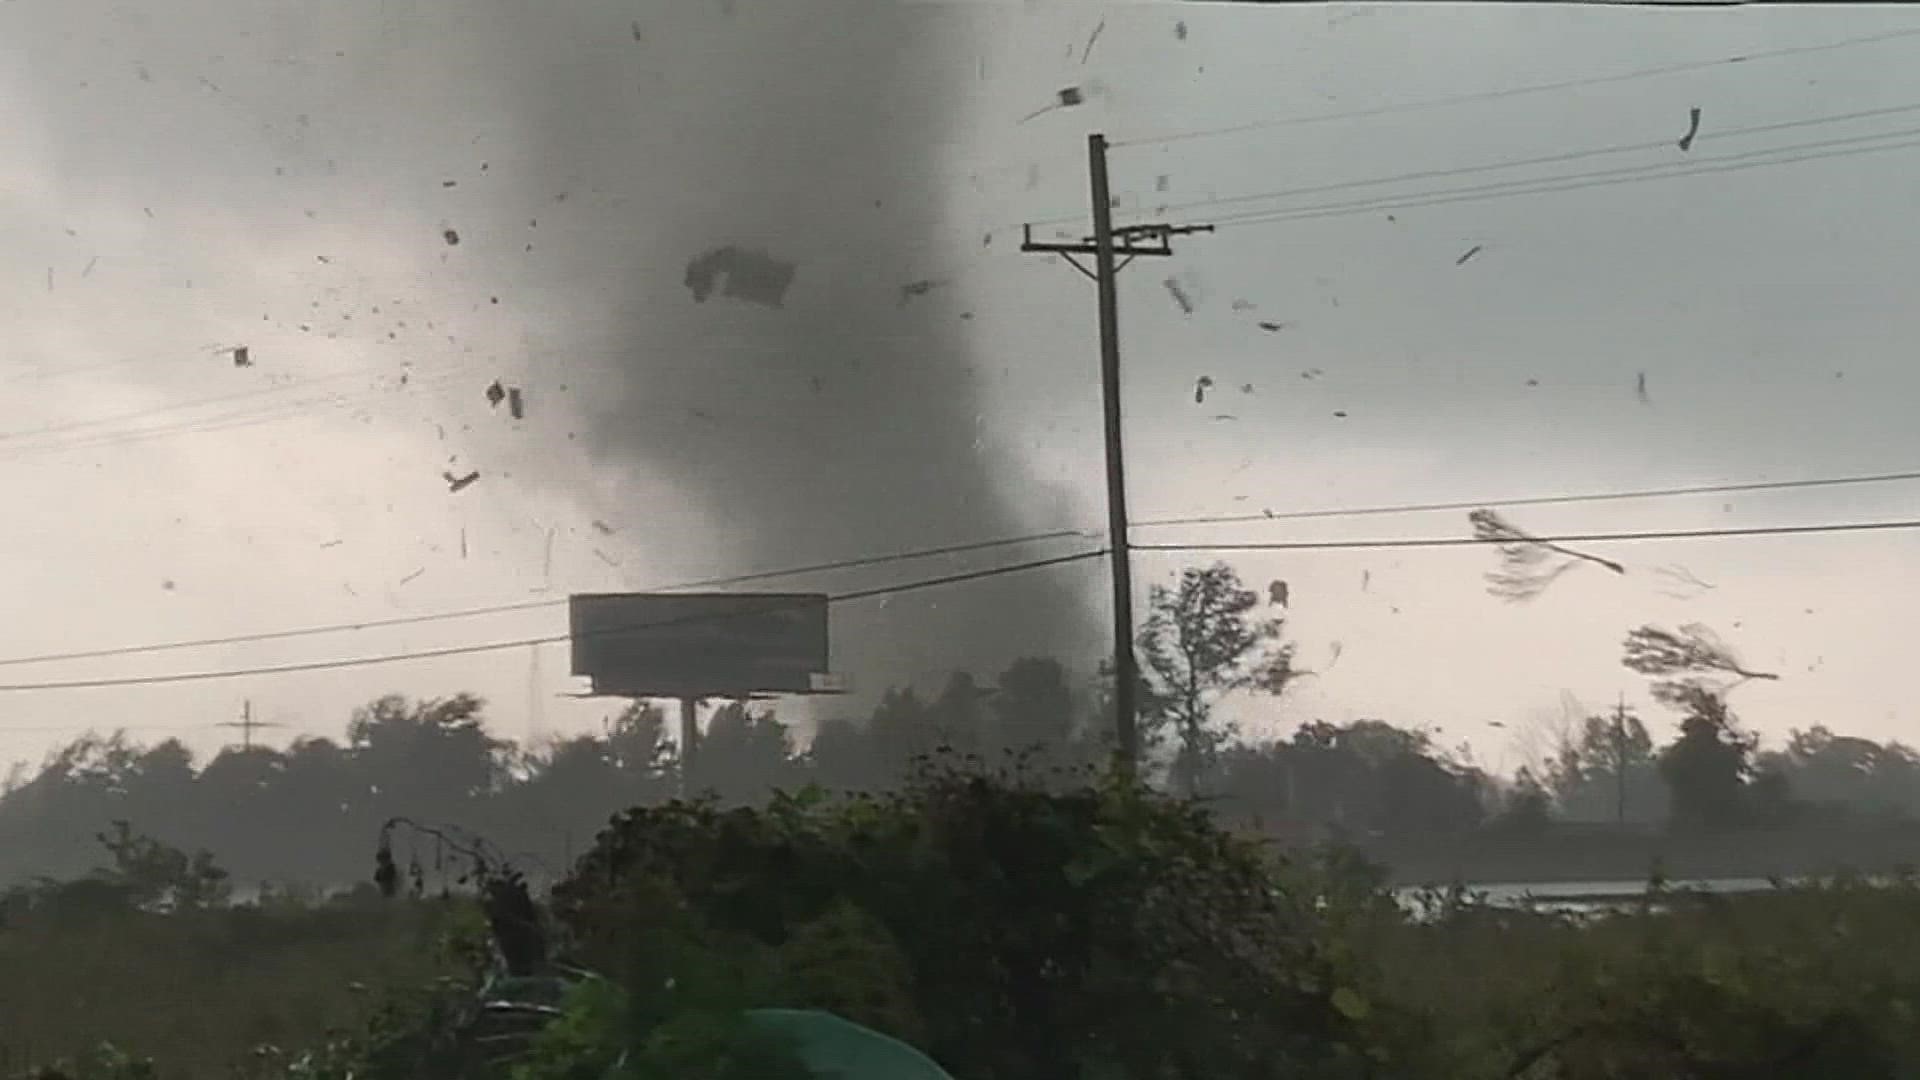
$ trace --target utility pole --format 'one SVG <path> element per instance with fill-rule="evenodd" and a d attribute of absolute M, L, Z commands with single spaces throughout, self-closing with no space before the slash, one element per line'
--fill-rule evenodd
<path fill-rule="evenodd" d="M 251 750 L 253 733 L 255 729 L 282 726 L 277 723 L 255 720 L 250 699 L 246 699 L 243 703 L 241 719 L 237 721 L 218 722 L 215 726 L 240 729 L 242 733 L 242 747 L 244 753 Z"/>
<path fill-rule="evenodd" d="M 690 798 L 695 795 L 693 770 L 700 739 L 698 720 L 699 698 L 692 696 L 683 696 L 679 700 L 681 714 L 680 719 L 679 756 L 680 785 L 683 798 Z"/>
<path fill-rule="evenodd" d="M 1624 826 L 1627 795 L 1627 766 L 1625 758 L 1625 717 L 1624 692 L 1620 693 L 1616 709 L 1613 728 L 1615 755 L 1617 824 Z"/>
<path fill-rule="evenodd" d="M 1115 680 L 1116 733 L 1121 766 L 1130 772 L 1138 761 L 1137 700 L 1138 671 L 1133 646 L 1132 588 L 1124 469 L 1116 277 L 1135 257 L 1170 257 L 1172 236 L 1214 231 L 1212 226 L 1135 225 L 1116 230 L 1112 223 L 1112 206 L 1107 167 L 1107 141 L 1102 133 L 1088 136 L 1093 235 L 1075 243 L 1035 242 L 1030 224 L 1024 230 L 1022 253 L 1058 254 L 1096 284 L 1098 299 L 1109 541 L 1112 576 L 1114 639 L 1112 664 Z M 1093 255 L 1094 267 L 1091 271 L 1074 256 Z"/>

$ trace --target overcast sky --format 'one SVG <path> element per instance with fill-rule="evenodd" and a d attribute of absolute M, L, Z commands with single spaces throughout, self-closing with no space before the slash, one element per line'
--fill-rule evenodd
<path fill-rule="evenodd" d="M 1920 18 L 1895 9 L 1606 10 L 1594 7 L 811 2 L 585 3 L 535 13 L 443 0 L 329 5 L 182 0 L 163 18 L 101 0 L 0 5 L 0 320 L 0 471 L 11 495 L 0 523 L 1 658 L 524 603 L 1102 523 L 1093 289 L 1067 266 L 1017 252 L 1020 222 L 1082 230 L 1087 132 L 1108 133 L 1121 220 L 1221 224 L 1125 271 L 1120 297 L 1133 510 L 1139 519 L 1551 495 L 1916 469 L 1912 212 L 1920 102 Z M 1507 768 L 1522 755 L 1506 734 L 1579 703 L 1645 702 L 1644 683 L 1618 667 L 1620 637 L 1638 623 L 1706 622 L 1780 682 L 1740 688 L 1735 709 L 1770 738 L 1817 722 L 1880 738 L 1915 739 L 1902 650 L 1920 536 L 1887 532 L 1606 545 L 1627 576 L 1584 567 L 1526 605 L 1487 595 L 1483 547 L 1229 554 L 1249 581 L 1288 580 L 1302 661 L 1322 674 L 1246 723 L 1277 733 L 1308 717 L 1428 724 Z M 0 695 L 0 757 L 30 758 L 89 725 L 216 749 L 245 698 L 283 730 L 338 734 L 351 706 L 384 692 L 486 694 L 505 734 L 587 729 L 609 706 L 569 701 L 565 646 L 272 677 Z M 836 663 L 862 690 L 1045 648 L 1091 663 L 1105 593 L 1094 563 L 835 609 Z M 125 677 L 327 660 L 564 634 L 559 603 L 498 616 L 136 656 L 0 668 L 3 683 Z M 1915 484 L 1514 509 L 1510 519 L 1537 532 L 1680 530 L 1915 517 Z M 1140 529 L 1143 543 L 1466 536 L 1464 513 Z M 798 268 L 780 308 L 688 294 L 687 260 L 726 244 L 769 250 Z M 768 582 L 837 592 L 1098 546 L 1071 538 L 951 559 Z M 1207 554 L 1140 552 L 1142 591 Z M 527 419 L 515 423 L 482 393 L 494 378 L 526 389 Z M 1584 186 L 1539 195 L 1485 186 L 1556 176 Z M 1712 585 L 1675 598 L 1669 565 Z M 483 479 L 454 494 L 441 475 L 471 469 Z M 1072 85 L 1085 103 L 1036 114 Z M 1621 183 L 1666 166 L 1699 174 Z"/>

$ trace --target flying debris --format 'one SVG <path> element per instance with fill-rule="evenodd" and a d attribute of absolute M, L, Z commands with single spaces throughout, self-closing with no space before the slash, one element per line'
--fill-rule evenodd
<path fill-rule="evenodd" d="M 1625 574 L 1623 566 L 1603 558 L 1574 550 L 1531 535 L 1505 521 L 1492 509 L 1477 509 L 1468 514 L 1474 537 L 1479 541 L 1496 545 L 1501 559 L 1500 568 L 1485 575 L 1491 594 L 1510 601 L 1524 601 L 1536 598 L 1560 576 L 1582 561 L 1602 566 L 1617 574 Z"/>
<path fill-rule="evenodd" d="M 1647 386 L 1647 374 L 1643 371 L 1638 373 L 1636 384 L 1636 396 L 1641 403 L 1647 405 L 1651 404 Z"/>
<path fill-rule="evenodd" d="M 490 406 L 497 408 L 508 395 L 500 380 L 495 380 L 486 388 L 485 395 Z"/>
<path fill-rule="evenodd" d="M 1269 600 L 1271 604 L 1284 607 L 1289 606 L 1289 586 L 1285 580 L 1276 579 L 1269 584 Z"/>
<path fill-rule="evenodd" d="M 1329 650 L 1330 656 L 1324 670 L 1330 671 L 1333 666 L 1338 662 L 1343 652 L 1344 647 L 1342 642 L 1336 640 L 1329 643 Z"/>
<path fill-rule="evenodd" d="M 1196 380 L 1194 398 L 1196 404 L 1204 404 L 1206 391 L 1214 385 L 1214 381 L 1210 376 L 1202 375 Z"/>
<path fill-rule="evenodd" d="M 507 401 L 510 415 L 515 420 L 524 419 L 524 402 L 522 389 L 518 387 L 512 387 L 507 390 Z"/>
<path fill-rule="evenodd" d="M 445 228 L 442 235 L 445 242 L 448 246 L 457 246 L 460 242 L 460 235 L 454 228 Z"/>
<path fill-rule="evenodd" d="M 900 286 L 900 305 L 904 306 L 914 298 L 926 295 L 946 282 L 930 279 L 923 279 Z"/>
<path fill-rule="evenodd" d="M 1673 564 L 1656 568 L 1656 573 L 1685 587 L 1702 591 L 1710 591 L 1718 587 L 1713 584 L 1703 581 L 1682 565 Z"/>
<path fill-rule="evenodd" d="M 1177 279 L 1170 277 L 1163 281 L 1163 285 L 1184 313 L 1190 315 L 1194 312 L 1195 306 L 1191 297 Z"/>
<path fill-rule="evenodd" d="M 1648 625 L 1630 631 L 1624 642 L 1623 665 L 1635 672 L 1656 679 L 1651 690 L 1656 699 L 1668 704 L 1681 704 L 1702 693 L 1721 696 L 1749 680 L 1778 681 L 1778 674 L 1747 669 L 1734 651 L 1704 624 L 1692 623 L 1671 631 Z"/>
<path fill-rule="evenodd" d="M 245 345 L 235 346 L 231 351 L 232 361 L 235 367 L 243 368 L 252 366 L 253 362 L 250 357 L 250 348 Z"/>
<path fill-rule="evenodd" d="M 1484 245 L 1476 244 L 1457 258 L 1455 265 L 1460 266 L 1465 264 L 1483 250 Z"/>
<path fill-rule="evenodd" d="M 644 42 L 644 35 L 642 27 L 638 20 L 633 20 L 630 26 L 632 40 L 636 42 Z"/>
<path fill-rule="evenodd" d="M 717 279 L 724 279 L 720 296 L 780 308 L 797 272 L 796 264 L 777 259 L 764 251 L 725 246 L 708 251 L 687 263 L 684 282 L 696 301 L 703 304 L 714 293 Z"/>
<path fill-rule="evenodd" d="M 596 519 L 591 522 L 592 528 L 601 535 L 606 536 L 610 536 L 614 535 L 615 531 L 612 526 L 601 520 Z"/>
<path fill-rule="evenodd" d="M 1678 148 L 1684 152 L 1689 151 L 1698 133 L 1701 119 L 1701 108 L 1693 106 L 1690 110 L 1690 120 L 1687 132 L 1677 143 Z"/>
<path fill-rule="evenodd" d="M 1187 40 L 1189 33 L 1188 25 L 1183 21 L 1176 21 L 1174 32 L 1177 40 L 1183 41 Z"/>
<path fill-rule="evenodd" d="M 470 472 L 463 476 L 456 477 L 452 472 L 443 472 L 443 477 L 448 483 L 450 492 L 457 493 L 476 482 L 480 477 L 480 473 L 476 470 Z"/>
<path fill-rule="evenodd" d="M 1087 62 L 1094 47 L 1106 28 L 1106 20 L 1102 19 L 1092 32 L 1084 46 L 1081 54 L 1080 61 L 1083 65 Z"/>
<path fill-rule="evenodd" d="M 403 586 L 418 578 L 424 574 L 424 566 L 410 573 L 401 579 L 398 584 Z"/>
<path fill-rule="evenodd" d="M 1070 86 L 1057 91 L 1054 102 L 1023 117 L 1020 122 L 1024 123 L 1057 109 L 1075 107 L 1085 103 L 1085 92 L 1080 86 Z"/>
<path fill-rule="evenodd" d="M 1262 331 L 1271 332 L 1278 332 L 1291 326 L 1291 323 L 1285 322 L 1262 321 L 1257 324 Z"/>

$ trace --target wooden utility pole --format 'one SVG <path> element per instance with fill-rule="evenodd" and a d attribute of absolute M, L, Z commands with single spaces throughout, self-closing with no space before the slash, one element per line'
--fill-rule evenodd
<path fill-rule="evenodd" d="M 1030 224 L 1024 228 L 1022 252 L 1060 255 L 1096 284 L 1098 300 L 1109 540 L 1112 575 L 1114 639 L 1112 664 L 1115 681 L 1116 734 L 1121 765 L 1131 771 L 1139 756 L 1137 688 L 1138 671 L 1133 648 L 1132 588 L 1124 469 L 1116 275 L 1136 257 L 1170 257 L 1172 236 L 1213 231 L 1213 226 L 1137 225 L 1114 229 L 1107 163 L 1107 143 L 1103 134 L 1088 136 L 1093 228 L 1092 237 L 1066 243 L 1034 241 Z M 1091 271 L 1074 256 L 1093 255 L 1094 267 Z"/>
<path fill-rule="evenodd" d="M 240 729 L 242 733 L 242 752 L 251 750 L 253 733 L 256 729 L 282 726 L 277 723 L 255 720 L 250 699 L 246 699 L 243 703 L 241 719 L 237 721 L 218 722 L 215 726 Z"/>
<path fill-rule="evenodd" d="M 695 794 L 693 772 L 700 736 L 698 722 L 699 697 L 684 696 L 679 699 L 680 709 L 679 764 L 681 793 L 683 797 L 690 798 Z"/>
<path fill-rule="evenodd" d="M 1624 691 L 1619 697 L 1614 718 L 1613 732 L 1615 749 L 1616 795 L 1616 808 L 1617 824 L 1624 826 L 1626 812 L 1627 790 L 1627 766 L 1625 758 L 1625 718 Z"/>

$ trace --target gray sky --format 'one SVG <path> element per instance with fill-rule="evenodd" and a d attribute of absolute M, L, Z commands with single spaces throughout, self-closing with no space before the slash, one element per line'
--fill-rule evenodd
<path fill-rule="evenodd" d="M 1017 223 L 1084 213 L 1086 132 L 1109 133 L 1122 220 L 1222 221 L 1223 229 L 1126 272 L 1122 314 L 1134 511 L 1140 520 L 1913 469 L 1911 339 L 1908 149 L 1552 193 L 1227 226 L 1250 213 L 1666 164 L 1920 128 L 1920 109 L 1745 135 L 1756 126 L 1920 105 L 1920 20 L 1896 9 L 1601 10 L 1596 8 L 983 4 L 579 4 L 562 17 L 460 3 L 178 4 L 164 20 L 98 1 L 0 6 L 0 236 L 5 516 L 0 658 L 515 603 L 1101 522 L 1092 289 L 1068 268 L 1017 253 Z M 1250 581 L 1289 580 L 1303 660 L 1323 675 L 1246 723 L 1279 731 L 1308 716 L 1431 724 L 1508 767 L 1519 751 L 1488 727 L 1645 695 L 1617 662 L 1621 635 L 1638 622 L 1706 622 L 1782 681 L 1740 689 L 1735 708 L 1769 737 L 1818 722 L 1876 737 L 1913 738 L 1899 654 L 1919 537 L 1888 533 L 1610 545 L 1627 578 L 1580 570 L 1525 606 L 1486 595 L 1484 548 L 1231 555 Z M 383 692 L 487 694 L 509 734 L 526 733 L 532 678 L 545 730 L 582 729 L 605 707 L 565 701 L 565 647 L 468 657 L 258 679 L 0 696 L 0 756 L 29 758 L 90 724 L 215 748 L 246 696 L 270 719 L 336 735 L 350 706 Z M 865 689 L 941 668 L 951 639 L 982 666 L 1043 646 L 1090 660 L 1103 592 L 1095 565 L 835 611 L 839 665 Z M 119 677 L 357 656 L 563 633 L 559 606 L 494 617 L 186 652 L 0 669 L 8 682 Z M 1913 516 L 1913 484 L 1525 509 L 1509 516 L 1537 532 L 1688 529 Z M 783 308 L 690 299 L 681 272 L 702 246 L 767 246 L 801 267 Z M 1464 513 L 1141 530 L 1142 541 L 1314 540 L 1465 535 Z M 1077 549 L 1072 542 L 771 584 L 839 590 Z M 1678 139 L 1699 106 L 1696 143 L 1272 199 L 1266 193 Z M 1744 55 L 1751 61 L 1534 93 L 1491 92 Z M 513 424 L 480 394 L 495 377 L 528 388 L 529 418 Z M 1655 568 L 1676 563 L 1716 587 L 1689 601 L 1663 597 Z M 1142 588 L 1205 556 L 1141 553 Z M 1755 53 L 1905 32 L 1910 35 L 1773 58 Z M 1022 121 L 1072 84 L 1088 101 Z M 469 468 L 484 479 L 451 495 L 439 474 Z M 1161 284 L 1172 275 L 1197 303 L 1183 314 Z M 244 343 L 256 363 L 239 370 L 216 348 Z M 941 283 L 905 302 L 899 284 Z"/>

